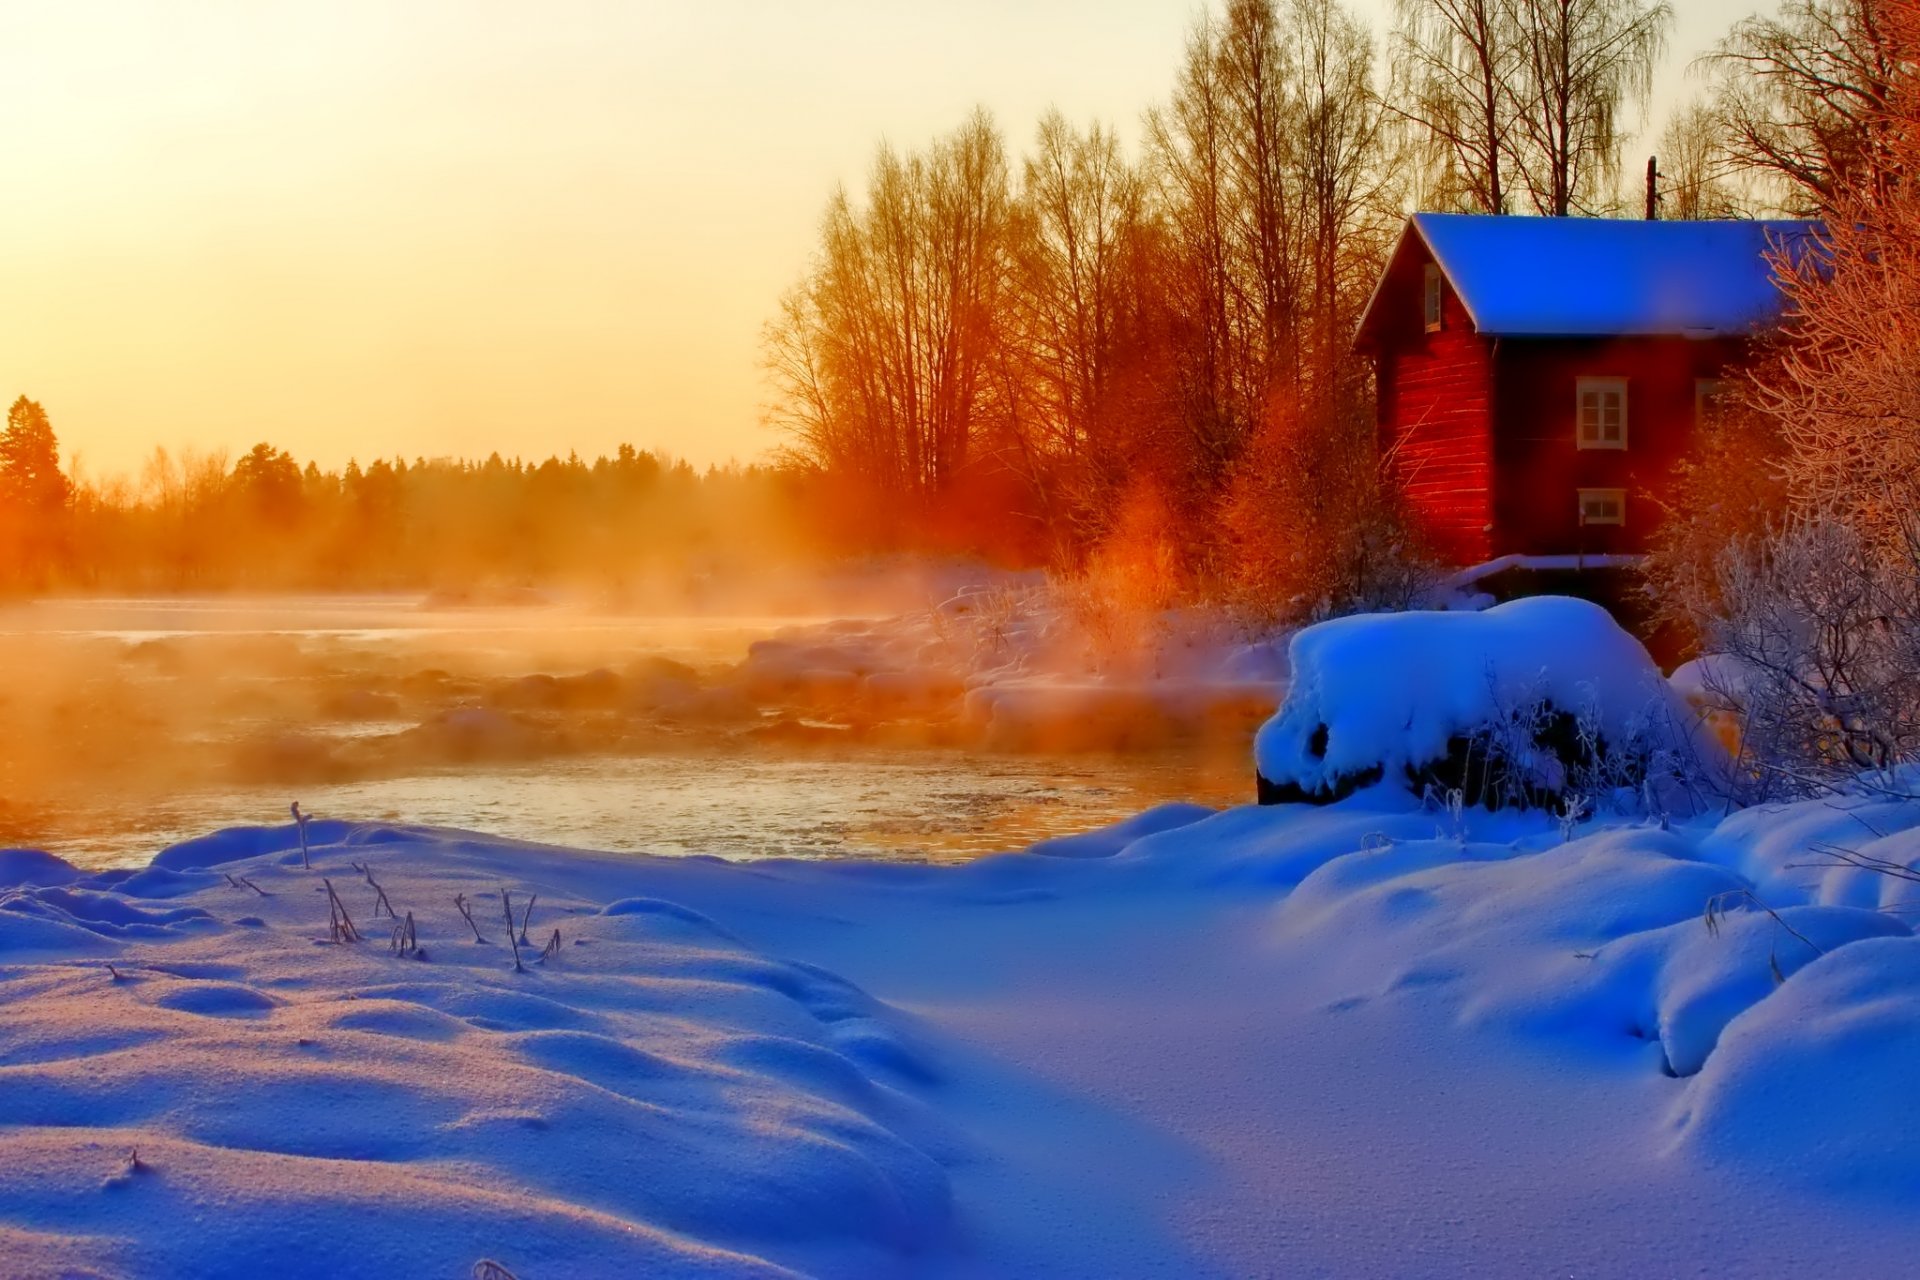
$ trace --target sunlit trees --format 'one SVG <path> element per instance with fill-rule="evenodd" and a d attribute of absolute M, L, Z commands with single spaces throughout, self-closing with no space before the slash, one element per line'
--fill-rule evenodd
<path fill-rule="evenodd" d="M 1385 105 L 1414 127 L 1424 145 L 1433 173 L 1429 181 L 1437 206 L 1494 214 L 1511 212 L 1508 173 L 1514 103 L 1509 87 L 1520 72 L 1521 45 L 1510 0 L 1396 0 L 1391 53 L 1392 83 Z"/>
<path fill-rule="evenodd" d="M 1008 464 L 1017 469 L 1033 495 L 1035 511 L 1068 538 L 1103 527 L 1111 508 L 1113 449 L 1125 443 L 1134 419 L 1124 396 L 1124 369 L 1143 341 L 1143 255 L 1151 253 L 1140 175 L 1124 158 L 1113 131 L 1096 125 L 1080 132 L 1054 111 L 1040 125 L 1033 154 L 1025 161 L 1012 238 L 1011 322 L 1004 336 L 1011 356 L 1001 364 Z"/>
<path fill-rule="evenodd" d="M 1620 112 L 1632 100 L 1645 100 L 1673 16 L 1667 0 L 1511 0 L 1519 49 L 1517 73 L 1508 85 L 1513 107 L 1513 169 L 1535 211 L 1554 217 L 1596 211 L 1611 193 L 1608 184 L 1618 171 Z"/>
<path fill-rule="evenodd" d="M 776 417 L 791 430 L 795 452 L 811 466 L 856 479 L 909 510 L 929 508 L 965 474 L 996 413 L 994 363 L 1005 355 L 998 331 L 1007 309 L 1012 188 L 1002 140 L 984 113 L 921 153 L 903 154 L 883 145 L 876 159 L 862 203 L 841 191 L 828 207 L 818 261 L 789 297 L 767 335 L 768 363 L 777 388 Z"/>
<path fill-rule="evenodd" d="M 1900 65 L 1888 0 L 1785 0 L 1776 16 L 1754 15 L 1739 22 L 1706 61 L 1716 74 L 1715 113 L 1728 155 L 1734 164 L 1774 182 L 1776 202 L 1795 212 L 1817 211 L 1847 186 L 1887 171 L 1881 127 Z"/>
<path fill-rule="evenodd" d="M 1661 133 L 1657 151 L 1661 173 L 1659 217 L 1680 220 L 1718 219 L 1741 216 L 1747 203 L 1742 198 L 1742 175 L 1732 160 L 1718 114 L 1709 106 L 1695 101 L 1675 112 Z"/>
<path fill-rule="evenodd" d="M 1396 0 L 1391 107 L 1422 139 L 1435 172 L 1430 182 L 1441 202 L 1479 212 L 1506 213 L 1523 202 L 1539 213 L 1559 216 L 1596 211 L 1606 204 L 1618 165 L 1619 115 L 1628 102 L 1646 97 L 1673 15 L 1667 0 Z"/>
<path fill-rule="evenodd" d="M 1912 762 L 1920 752 L 1920 479 L 1920 131 L 1920 2 L 1883 0 L 1867 9 L 1795 4 L 1784 23 L 1746 23 L 1734 36 L 1751 49 L 1763 37 L 1793 41 L 1770 45 L 1794 70 L 1787 82 L 1760 80 L 1751 104 L 1772 103 L 1771 124 L 1742 136 L 1768 144 L 1754 151 L 1823 215 L 1824 229 L 1810 241 L 1779 244 L 1775 266 L 1792 306 L 1771 351 L 1736 388 L 1729 423 L 1707 434 L 1655 563 L 1655 582 L 1716 659 L 1710 693 L 1740 730 L 1740 783 L 1748 800 L 1818 793 L 1854 785 L 1860 773 Z M 1833 82 L 1807 96 L 1781 90 L 1811 68 L 1884 68 L 1885 78 L 1870 89 Z M 1871 53 L 1863 60 L 1853 39 L 1866 33 L 1871 22 Z"/>
<path fill-rule="evenodd" d="M 61 559 L 72 485 L 60 466 L 58 442 L 43 406 L 22 395 L 10 406 L 4 430 L 0 430 L 0 587 L 42 582 Z"/>
<path fill-rule="evenodd" d="M 1353 375 L 1362 371 L 1347 353 L 1352 331 L 1398 227 L 1384 110 L 1373 86 L 1374 48 L 1368 28 L 1334 0 L 1291 0 L 1284 13 L 1295 90 L 1289 166 L 1302 214 L 1306 266 L 1305 396 L 1351 401 Z"/>
<path fill-rule="evenodd" d="M 571 584 L 594 590 L 688 596 L 698 575 L 728 567 L 748 573 L 811 552 L 812 525 L 801 514 L 819 495 L 769 467 L 715 468 L 703 473 L 629 446 L 590 462 L 573 455 L 542 461 L 379 460 L 330 472 L 263 442 L 229 467 L 225 454 L 153 450 L 135 481 L 109 477 L 77 483 L 54 519 L 24 522 L 17 507 L 0 505 L 0 584 L 121 590 L 481 589 L 526 583 Z"/>
<path fill-rule="evenodd" d="M 1047 116 L 1021 164 L 1007 164 L 990 124 L 978 117 L 920 154 L 882 150 L 861 200 L 841 192 L 829 203 L 815 260 L 766 332 L 776 422 L 795 456 L 835 498 L 833 517 L 892 545 L 933 544 L 1030 557 L 1036 549 L 1065 567 L 1130 565 L 1149 543 L 1181 561 L 1150 576 L 1195 586 L 1223 582 L 1235 555 L 1221 516 L 1227 504 L 1249 513 L 1265 491 L 1245 477 L 1318 448 L 1322 470 L 1373 473 L 1366 367 L 1350 351 L 1350 333 L 1397 226 L 1394 142 L 1374 81 L 1374 49 L 1369 30 L 1337 0 L 1231 0 L 1193 26 L 1168 101 L 1148 115 L 1141 161 L 1129 164 L 1112 130 Z M 1341 422 L 1341 431 L 1305 431 L 1307 420 Z"/>

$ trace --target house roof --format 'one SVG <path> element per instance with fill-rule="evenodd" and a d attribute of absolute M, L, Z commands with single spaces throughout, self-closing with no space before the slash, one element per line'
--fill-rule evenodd
<path fill-rule="evenodd" d="M 1820 223 L 1793 221 L 1669 221 L 1418 213 L 1410 217 L 1395 258 L 1418 236 L 1456 291 L 1479 333 L 1494 336 L 1667 336 L 1711 337 L 1748 334 L 1778 318 L 1784 304 L 1766 254 L 1777 245 L 1797 254 L 1818 232 Z M 1364 338 L 1384 289 L 1377 287 L 1360 325 Z"/>

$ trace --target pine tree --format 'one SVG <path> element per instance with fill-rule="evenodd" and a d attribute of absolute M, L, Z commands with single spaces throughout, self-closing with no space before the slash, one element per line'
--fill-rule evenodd
<path fill-rule="evenodd" d="M 9 409 L 6 427 L 0 434 L 0 501 L 33 515 L 47 515 L 65 509 L 71 497 L 71 484 L 60 468 L 58 442 L 43 406 L 22 395 Z"/>

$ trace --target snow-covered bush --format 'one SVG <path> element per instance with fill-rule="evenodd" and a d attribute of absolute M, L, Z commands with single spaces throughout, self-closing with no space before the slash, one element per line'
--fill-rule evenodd
<path fill-rule="evenodd" d="M 1261 802 L 1332 801 L 1379 782 L 1492 808 L 1514 805 L 1563 808 L 1634 795 L 1635 802 L 1663 811 L 1688 805 L 1715 748 L 1697 732 L 1697 717 L 1662 677 L 1642 646 L 1597 605 L 1561 596 L 1514 601 L 1483 613 L 1413 613 L 1354 616 L 1303 629 L 1290 644 L 1293 679 L 1286 701 L 1255 739 Z"/>

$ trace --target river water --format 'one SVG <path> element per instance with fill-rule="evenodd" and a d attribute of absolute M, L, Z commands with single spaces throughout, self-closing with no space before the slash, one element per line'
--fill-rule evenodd
<path fill-rule="evenodd" d="M 661 657 L 720 674 L 754 641 L 805 619 L 787 616 L 663 617 L 614 614 L 538 602 L 491 608 L 436 605 L 411 596 L 44 600 L 0 609 L 0 846 L 41 847 L 86 867 L 139 866 L 167 844 L 225 826 L 284 822 L 292 799 L 315 816 L 439 825 L 593 849 L 745 859 L 788 856 L 962 860 L 1093 827 L 1176 798 L 1224 806 L 1247 799 L 1246 764 L 1237 744 L 1177 745 L 1120 755 L 1008 753 L 859 744 L 787 746 L 728 729 L 630 731 L 613 713 L 553 718 L 541 742 L 567 745 L 530 752 L 385 750 L 421 737 L 421 724 L 487 698 L 498 682 L 538 672 L 566 675 Z"/>

